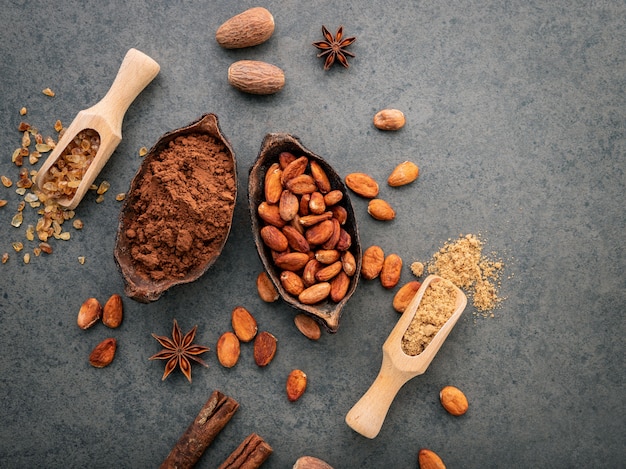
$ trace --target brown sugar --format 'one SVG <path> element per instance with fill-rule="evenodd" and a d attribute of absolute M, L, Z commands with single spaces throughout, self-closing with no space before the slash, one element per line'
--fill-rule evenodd
<path fill-rule="evenodd" d="M 450 281 L 446 279 L 431 282 L 424 292 L 422 299 L 410 324 L 403 336 L 401 346 L 404 353 L 413 356 L 420 354 L 426 347 L 441 328 L 452 315 L 456 306 L 457 294 L 457 290 L 454 284 Z"/>
<path fill-rule="evenodd" d="M 483 312 L 494 309 L 501 300 L 497 292 L 497 284 L 501 270 L 504 266 L 502 262 L 488 259 L 483 254 L 483 243 L 476 235 L 468 234 L 455 241 L 446 243 L 433 257 L 433 261 L 429 265 L 428 269 L 429 273 L 439 275 L 449 280 L 458 287 L 471 292 L 473 296 L 473 305 L 478 311 Z"/>
<path fill-rule="evenodd" d="M 100 147 L 100 136 L 98 132 L 92 129 L 86 129 L 81 131 L 75 136 L 61 153 L 46 175 L 41 189 L 45 191 L 47 198 L 72 198 L 75 194 L 86 172 L 97 154 Z"/>

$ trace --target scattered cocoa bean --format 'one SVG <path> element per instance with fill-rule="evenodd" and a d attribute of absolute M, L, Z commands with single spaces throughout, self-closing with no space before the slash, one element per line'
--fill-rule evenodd
<path fill-rule="evenodd" d="M 253 353 L 256 364 L 260 367 L 266 367 L 273 359 L 277 350 L 277 340 L 272 334 L 266 331 L 258 333 L 254 341 Z"/>
<path fill-rule="evenodd" d="M 102 316 L 102 306 L 96 298 L 89 298 L 84 301 L 79 310 L 77 318 L 77 322 L 78 326 L 82 329 L 87 329 L 94 325 Z"/>
<path fill-rule="evenodd" d="M 250 312 L 245 308 L 241 306 L 236 306 L 231 313 L 231 325 L 235 334 L 240 341 L 245 342 L 250 342 L 256 336 L 258 328 L 257 326 L 257 322 Z"/>
<path fill-rule="evenodd" d="M 303 313 L 300 313 L 294 317 L 294 322 L 298 330 L 306 337 L 311 340 L 318 340 L 321 336 L 321 329 L 317 321 L 316 321 L 311 317 Z"/>
<path fill-rule="evenodd" d="M 103 310 L 102 321 L 104 325 L 110 328 L 116 328 L 120 326 L 123 318 L 123 306 L 122 297 L 118 294 L 113 294 L 107 301 L 104 306 Z"/>
<path fill-rule="evenodd" d="M 97 368 L 102 368 L 107 366 L 113 361 L 116 351 L 117 346 L 117 342 L 115 338 L 106 338 L 96 346 L 90 354 L 89 361 L 91 365 Z"/>
<path fill-rule="evenodd" d="M 294 369 L 289 373 L 286 383 L 286 391 L 289 402 L 294 402 L 298 400 L 304 393 L 306 389 L 307 385 L 307 375 L 303 371 L 298 369 Z"/>
<path fill-rule="evenodd" d="M 238 361 L 240 354 L 240 343 L 238 337 L 232 332 L 228 331 L 223 333 L 218 340 L 216 347 L 216 353 L 218 360 L 223 367 L 230 368 L 235 366 Z"/>

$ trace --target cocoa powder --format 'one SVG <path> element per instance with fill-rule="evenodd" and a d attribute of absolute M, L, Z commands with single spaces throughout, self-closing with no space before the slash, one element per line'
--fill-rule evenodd
<path fill-rule="evenodd" d="M 177 137 L 149 161 L 140 175 L 136 190 L 129 194 L 127 205 L 128 224 L 125 233 L 128 243 L 128 248 L 137 274 L 155 281 L 182 278 L 197 266 L 205 265 L 207 260 L 218 255 L 225 238 L 228 234 L 236 191 L 236 176 L 233 163 L 223 143 L 209 136 L 200 134 L 190 134 Z"/>

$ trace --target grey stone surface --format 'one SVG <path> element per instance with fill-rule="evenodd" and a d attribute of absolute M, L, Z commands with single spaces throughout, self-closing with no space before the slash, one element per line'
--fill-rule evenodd
<path fill-rule="evenodd" d="M 335 467 L 416 468 L 417 451 L 424 446 L 438 452 L 449 467 L 619 467 L 626 458 L 624 396 L 625 272 L 626 5 L 623 1 L 377 1 L 266 1 L 278 25 L 272 39 L 259 47 L 235 51 L 220 50 L 213 37 L 218 24 L 255 2 L 4 1 L 0 18 L 0 172 L 16 181 L 18 171 L 9 158 L 21 141 L 16 127 L 23 119 L 50 135 L 56 118 L 68 124 L 77 112 L 97 102 L 106 92 L 127 49 L 137 47 L 161 64 L 161 73 L 127 110 L 122 142 L 101 175 L 113 185 L 101 205 L 90 195 L 76 210 L 86 227 L 67 242 L 53 242 L 54 253 L 24 264 L 10 244 L 21 239 L 30 253 L 35 244 L 24 239 L 25 226 L 36 223 L 36 212 L 27 206 L 25 223 L 19 230 L 9 225 L 20 199 L 13 189 L 0 188 L 0 198 L 10 202 L 0 210 L 0 252 L 10 252 L 10 260 L 0 267 L 0 467 L 157 467 L 215 388 L 238 399 L 242 407 L 200 461 L 199 467 L 216 467 L 251 431 L 261 434 L 275 449 L 267 468 L 289 468 L 301 454 L 320 456 Z M 267 132 L 288 132 L 299 136 L 306 147 L 327 159 L 340 174 L 365 170 L 381 182 L 381 196 L 397 208 L 397 219 L 387 224 L 368 218 L 365 201 L 354 197 L 364 247 L 375 243 L 402 256 L 406 265 L 416 259 L 427 261 L 446 240 L 464 233 L 482 234 L 487 249 L 506 260 L 500 293 L 505 299 L 492 318 L 480 318 L 470 305 L 427 372 L 407 384 L 396 397 L 379 436 L 371 441 L 347 428 L 343 417 L 374 380 L 381 362 L 381 344 L 398 319 L 390 304 L 395 291 L 385 291 L 377 281 L 363 282 L 345 310 L 339 331 L 314 343 L 299 335 L 292 322 L 295 311 L 280 303 L 264 304 L 257 296 L 253 281 L 262 267 L 254 249 L 246 203 L 247 173 Z M 91 295 L 103 301 L 124 287 L 112 256 L 119 207 L 113 195 L 126 190 L 141 161 L 137 149 L 151 145 L 166 131 L 185 125 L 207 111 L 216 113 L 236 152 L 239 168 L 239 193 L 232 232 L 222 256 L 206 275 L 192 284 L 175 288 L 154 304 L 144 305 L 126 299 L 124 325 L 113 331 L 100 324 L 87 332 L 76 328 L 75 317 L 82 301 Z M 230 328 L 230 310 L 242 304 L 280 341 L 276 359 L 264 370 L 254 365 L 251 344 L 244 344 L 239 364 L 228 370 L 219 366 L 213 349 L 220 334 Z M 168 334 L 174 317 L 185 331 L 198 324 L 197 342 L 210 347 L 208 370 L 195 365 L 191 386 L 179 372 L 161 383 L 162 363 L 147 361 L 159 348 L 150 333 Z M 279 94 L 267 97 L 243 95 L 226 84 L 228 64 L 243 58 L 269 61 L 285 69 L 287 84 Z M 357 36 L 350 68 L 324 72 L 311 42 L 321 39 L 321 24 Z M 449 383 L 464 389 L 470 401 L 469 413 L 459 418 L 448 416 L 438 403 L 438 390 Z M 421 166 L 417 183 L 397 190 L 383 184 L 392 167 L 407 158 Z M 97 371 L 86 362 L 91 349 L 108 335 L 119 339 L 118 354 L 110 367 Z M 392 106 L 405 111 L 408 125 L 397 133 L 382 133 L 371 125 L 375 111 Z M 285 378 L 294 367 L 309 375 L 309 388 L 301 401 L 289 404 L 284 393 Z M 40 93 L 46 86 L 57 92 L 53 99 Z M 412 279 L 405 266 L 401 282 Z"/>

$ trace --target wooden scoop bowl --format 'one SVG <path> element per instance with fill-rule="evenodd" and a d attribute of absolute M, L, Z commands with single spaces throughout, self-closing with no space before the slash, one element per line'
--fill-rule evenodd
<path fill-rule="evenodd" d="M 402 338 L 414 317 L 425 291 L 432 282 L 441 281 L 441 277 L 434 275 L 430 275 L 425 280 L 383 345 L 383 356 L 381 368 L 377 377 L 369 389 L 348 413 L 345 420 L 350 427 L 364 436 L 371 439 L 376 437 L 381 428 L 389 408 L 399 390 L 407 381 L 425 372 L 466 307 L 467 299 L 464 293 L 457 288 L 456 306 L 453 314 L 437 333 L 432 340 L 420 354 L 413 356 L 405 354 L 401 347 Z"/>
<path fill-rule="evenodd" d="M 78 113 L 38 172 L 35 183 L 41 189 L 46 181 L 47 174 L 64 150 L 79 132 L 88 129 L 94 129 L 100 136 L 100 146 L 95 157 L 87 169 L 72 198 L 58 198 L 57 203 L 66 209 L 74 209 L 80 202 L 122 139 L 122 124 L 125 113 L 130 105 L 138 95 L 154 78 L 160 70 L 159 64 L 145 54 L 135 49 L 130 49 L 125 56 L 115 79 L 111 87 L 103 99 L 93 106 Z"/>
<path fill-rule="evenodd" d="M 249 173 L 248 196 L 250 214 L 253 234 L 257 250 L 266 272 L 275 286 L 281 298 L 292 307 L 308 314 L 323 325 L 327 331 L 333 333 L 337 331 L 343 308 L 356 289 L 360 275 L 362 255 L 357 223 L 347 189 L 341 178 L 326 161 L 303 146 L 297 137 L 284 133 L 270 133 L 264 138 L 257 159 L 251 168 Z M 349 250 L 353 254 L 356 261 L 356 271 L 350 279 L 350 284 L 348 290 L 343 299 L 336 303 L 329 299 L 324 300 L 315 304 L 305 304 L 299 301 L 297 297 L 286 291 L 280 281 L 281 271 L 273 262 L 272 252 L 264 243 L 260 235 L 260 231 L 264 224 L 258 213 L 259 204 L 265 200 L 264 191 L 264 180 L 266 172 L 271 165 L 279 161 L 279 155 L 283 152 L 289 152 L 297 157 L 306 156 L 311 161 L 317 162 L 327 175 L 333 190 L 337 189 L 343 191 L 343 197 L 339 204 L 347 211 L 347 219 L 342 228 L 346 230 L 351 237 L 352 243 Z"/>

